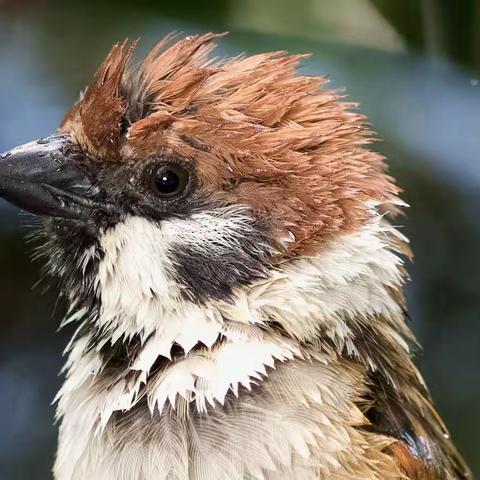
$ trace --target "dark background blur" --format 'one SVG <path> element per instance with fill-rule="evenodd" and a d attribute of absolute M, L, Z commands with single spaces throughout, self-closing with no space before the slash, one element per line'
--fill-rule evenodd
<path fill-rule="evenodd" d="M 413 244 L 415 263 L 409 267 L 413 280 L 408 288 L 409 305 L 414 329 L 425 349 L 418 359 L 440 411 L 449 426 L 455 441 L 475 471 L 480 472 L 480 51 L 480 0 L 256 0 L 126 1 L 60 0 L 56 1 L 0 0 L 0 151 L 54 131 L 66 109 L 70 106 L 114 41 L 141 37 L 140 51 L 146 51 L 156 40 L 172 30 L 188 33 L 229 30 L 232 34 L 221 42 L 220 54 L 251 53 L 274 49 L 314 53 L 312 58 L 304 62 L 304 72 L 329 75 L 333 87 L 345 87 L 351 98 L 359 103 L 383 141 L 375 146 L 389 157 L 392 171 L 405 191 L 404 197 L 411 206 L 407 218 L 401 220 Z M 55 291 L 42 292 L 42 285 L 32 290 L 39 277 L 39 265 L 31 265 L 25 239 L 31 219 L 0 202 L 0 479 L 49 479 L 56 438 L 51 402 L 60 383 L 61 353 L 72 331 L 55 332 L 62 315 L 62 306 L 54 312 Z"/>

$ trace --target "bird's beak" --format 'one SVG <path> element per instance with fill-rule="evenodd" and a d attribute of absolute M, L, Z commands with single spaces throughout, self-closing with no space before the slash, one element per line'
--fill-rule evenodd
<path fill-rule="evenodd" d="M 17 206 L 34 214 L 75 219 L 86 221 L 91 214 L 98 192 L 81 168 L 80 153 L 73 143 L 68 135 L 58 134 L 40 140 L 31 142 L 0 155 L 0 196 Z"/>

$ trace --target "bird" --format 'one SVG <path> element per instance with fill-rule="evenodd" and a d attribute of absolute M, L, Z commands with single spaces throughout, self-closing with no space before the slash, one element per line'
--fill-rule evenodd
<path fill-rule="evenodd" d="M 68 306 L 62 325 L 76 324 L 75 332 L 65 351 L 64 382 L 55 400 L 60 434 L 52 473 L 56 480 L 137 480 L 298 479 L 359 480 L 404 479 L 440 480 L 471 479 L 473 475 L 454 445 L 413 359 L 418 344 L 409 326 L 404 290 L 411 253 L 408 240 L 395 220 L 407 207 L 383 157 L 370 146 L 377 138 L 355 104 L 328 86 L 326 77 L 302 75 L 298 68 L 306 56 L 282 51 L 222 58 L 211 55 L 222 34 L 209 33 L 182 37 L 174 33 L 164 38 L 140 61 L 132 61 L 136 42 L 116 43 L 54 134 L 3 153 L 0 162 L 0 197 L 40 218 L 36 255 L 44 259 L 46 276 L 57 281 Z"/>

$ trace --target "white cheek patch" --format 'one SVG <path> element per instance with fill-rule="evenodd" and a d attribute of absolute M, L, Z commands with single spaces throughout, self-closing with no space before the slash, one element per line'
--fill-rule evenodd
<path fill-rule="evenodd" d="M 203 331 L 218 327 L 218 314 L 208 314 L 208 308 L 200 308 L 182 296 L 182 286 L 176 280 L 176 259 L 173 252 L 189 248 L 199 254 L 204 253 L 213 259 L 226 255 L 234 249 L 242 250 L 241 242 L 252 234 L 252 218 L 245 206 L 221 208 L 193 215 L 187 219 L 172 218 L 158 223 L 139 217 L 130 216 L 113 228 L 106 231 L 100 238 L 100 245 L 105 255 L 99 266 L 96 290 L 102 303 L 98 322 L 109 334 L 113 342 L 122 337 L 129 338 L 138 333 L 144 340 L 155 332 L 162 335 L 166 342 L 183 342 L 188 350 L 195 334 L 186 332 L 184 327 L 197 326 L 197 341 L 203 341 Z M 257 247 L 260 255 L 269 247 L 260 243 Z M 211 333 L 205 335 L 210 338 Z"/>
<path fill-rule="evenodd" d="M 401 306 L 392 298 L 389 289 L 399 289 L 403 283 L 401 258 L 395 253 L 394 240 L 407 240 L 373 208 L 370 222 L 359 230 L 333 241 L 314 257 L 305 257 L 286 263 L 271 271 L 268 278 L 234 290 L 233 301 L 209 301 L 200 308 L 194 303 L 186 301 L 181 294 L 183 287 L 175 281 L 174 248 L 194 248 L 196 252 L 206 251 L 212 258 L 228 253 L 234 244 L 250 233 L 251 219 L 244 207 L 228 207 L 195 215 L 188 219 L 173 219 L 157 224 L 139 217 L 130 217 L 103 235 L 100 243 L 106 255 L 99 268 L 97 291 L 101 299 L 100 325 L 107 328 L 113 341 L 138 334 L 144 339 L 155 333 L 162 354 L 168 350 L 168 344 L 180 340 L 187 351 L 196 340 L 201 341 L 219 331 L 222 314 L 233 320 L 245 323 L 264 323 L 266 319 L 277 322 L 295 337 L 304 340 L 316 335 L 320 326 L 337 330 L 331 335 L 343 339 L 348 329 L 343 319 L 357 316 L 368 317 L 374 315 L 402 316 Z"/>
<path fill-rule="evenodd" d="M 242 240 L 252 234 L 252 217 L 247 207 L 239 205 L 225 207 L 192 215 L 189 220 L 173 219 L 162 222 L 162 230 L 165 236 L 170 239 L 171 245 L 192 246 L 196 251 L 206 253 L 210 256 L 222 255 L 231 251 L 242 248 Z M 257 248 L 259 252 L 271 248 L 266 245 L 258 244 Z"/>
<path fill-rule="evenodd" d="M 101 301 L 101 309 L 99 319 L 100 325 L 109 327 L 116 331 L 116 337 L 123 335 L 127 336 L 144 331 L 148 336 L 158 324 L 158 319 L 163 317 L 165 312 L 175 310 L 179 302 L 180 296 L 179 287 L 170 281 L 167 273 L 172 270 L 167 253 L 167 242 L 159 226 L 139 217 L 128 217 L 125 221 L 104 233 L 99 241 L 105 255 L 99 266 L 97 286 Z"/>

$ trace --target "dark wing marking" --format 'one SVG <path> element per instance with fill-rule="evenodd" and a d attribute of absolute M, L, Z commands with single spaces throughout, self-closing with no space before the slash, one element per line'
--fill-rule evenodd
<path fill-rule="evenodd" d="M 452 442 L 444 424 L 434 407 L 423 380 L 403 342 L 412 342 L 413 338 L 406 326 L 387 318 L 378 318 L 363 322 L 358 320 L 349 325 L 352 330 L 356 352 L 347 354 L 364 364 L 370 372 L 370 384 L 369 407 L 366 414 L 371 423 L 370 430 L 392 437 L 397 440 L 389 447 L 389 451 L 409 478 L 413 480 L 473 480 L 473 475 Z M 400 335 L 403 341 L 398 341 Z"/>
<path fill-rule="evenodd" d="M 415 403 L 408 402 L 404 396 L 393 387 L 387 384 L 378 375 L 372 374 L 373 380 L 370 393 L 372 405 L 368 411 L 367 416 L 371 423 L 370 429 L 394 438 L 398 440 L 389 447 L 389 451 L 407 476 L 413 480 L 473 480 L 472 474 L 452 442 L 442 421 L 432 405 L 430 399 L 420 394 Z M 413 396 L 411 392 L 409 397 Z"/>

